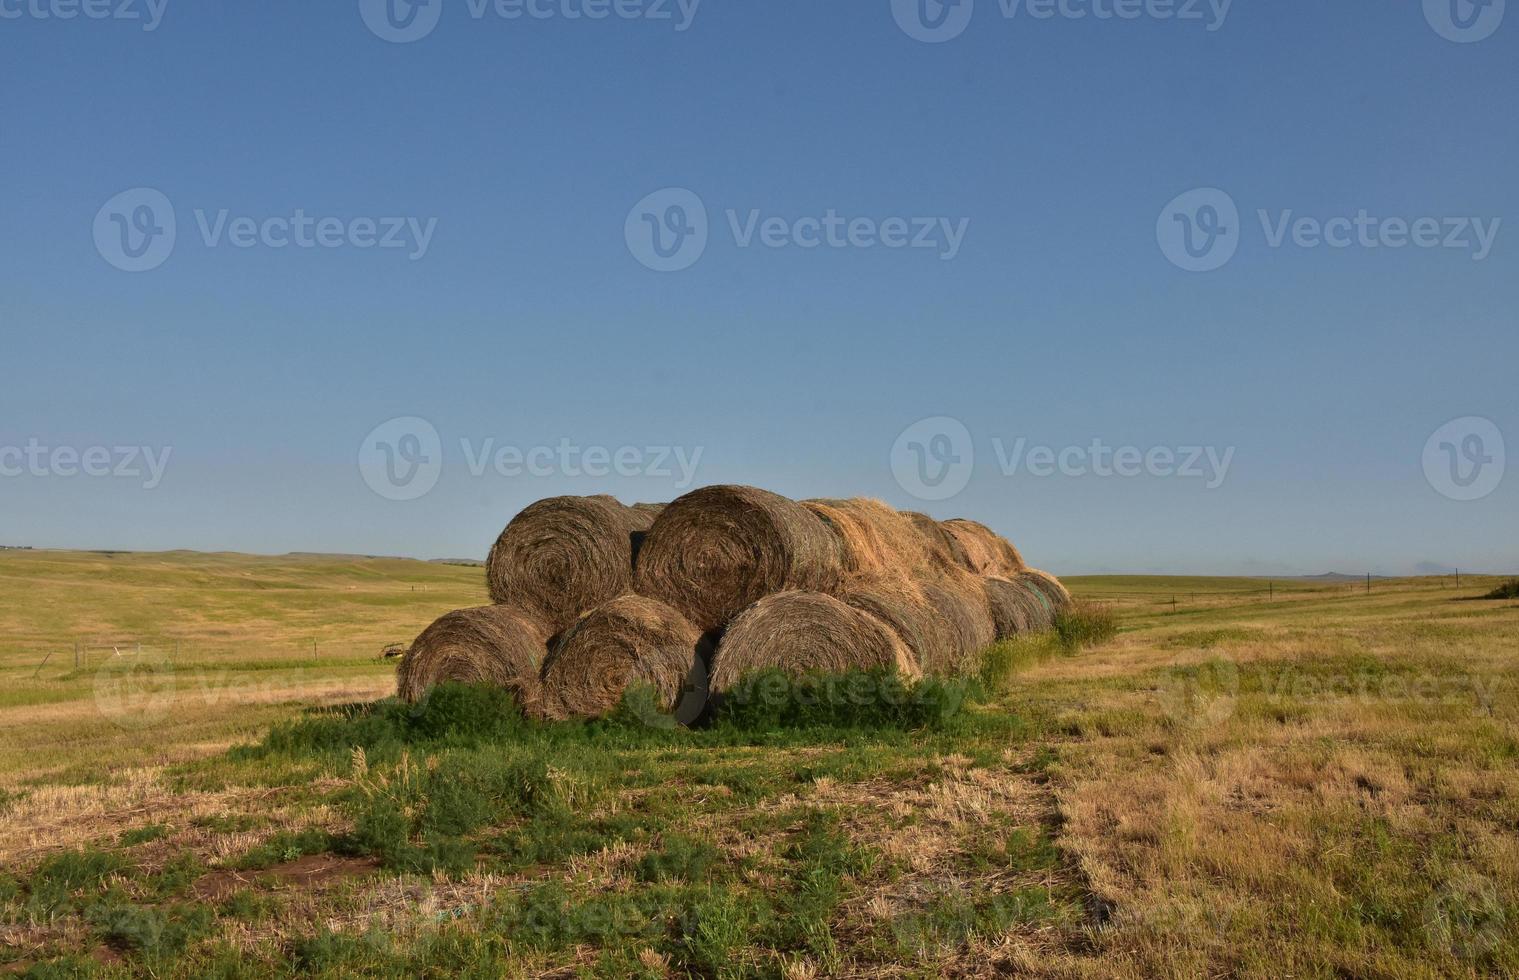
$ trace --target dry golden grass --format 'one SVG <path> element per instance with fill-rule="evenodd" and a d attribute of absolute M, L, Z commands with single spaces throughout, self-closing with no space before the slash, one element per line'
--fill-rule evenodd
<path fill-rule="evenodd" d="M 269 964 L 316 925 L 357 937 L 376 922 L 403 949 L 484 929 L 502 899 L 552 883 L 589 902 L 646 895 L 643 862 L 683 836 L 709 843 L 726 875 L 709 887 L 736 902 L 788 893 L 800 883 L 791 852 L 811 822 L 825 817 L 871 861 L 840 877 L 817 942 L 772 951 L 736 944 L 731 971 L 783 976 L 1330 977 L 1457 977 L 1519 974 L 1519 603 L 1467 601 L 1494 583 L 1380 582 L 1360 587 L 1230 581 L 1066 579 L 1075 596 L 1116 602 L 1125 628 L 1115 640 L 1075 656 L 1026 656 L 994 702 L 974 709 L 1004 740 L 943 734 L 872 743 L 617 748 L 614 789 L 575 800 L 577 820 L 631 821 L 648 829 L 563 858 L 442 878 L 386 873 L 340 878 L 311 888 L 283 878 L 259 884 L 279 903 L 277 917 L 220 923 L 217 939 Z M 0 701 L 0 864 L 22 877 L 44 857 L 70 847 L 112 847 L 124 830 L 163 825 L 166 836 L 131 851 L 148 872 L 187 852 L 220 869 L 283 828 L 344 828 L 333 796 L 369 778 L 368 764 L 275 771 L 218 757 L 219 750 L 315 703 L 368 699 L 390 692 L 392 665 L 375 659 L 383 643 L 406 640 L 442 610 L 481 601 L 480 570 L 349 560 L 0 555 L 0 578 L 10 585 L 0 636 L 170 631 L 178 623 L 199 643 L 268 635 L 245 660 L 224 647 L 177 662 L 167 711 L 155 696 L 157 675 L 107 672 L 102 703 L 99 670 L 33 669 L 44 647 L 25 639 L 0 651 L 8 693 Z M 687 975 L 676 952 L 651 940 L 609 968 L 593 943 L 515 948 L 502 962 L 508 975 L 563 976 L 584 971 Z M 89 945 L 90 933 L 77 919 L 0 924 L 0 965 Z M 1030 903 L 1028 914 L 994 927 L 968 914 L 994 900 Z M 308 631 L 335 646 L 351 632 L 354 646 L 323 660 L 299 652 Z M 121 703 L 149 709 L 119 718 Z M 65 601 L 84 588 L 92 602 Z"/>

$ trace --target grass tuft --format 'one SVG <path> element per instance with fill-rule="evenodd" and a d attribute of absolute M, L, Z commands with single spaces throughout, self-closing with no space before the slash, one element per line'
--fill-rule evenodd
<path fill-rule="evenodd" d="M 1119 628 L 1118 616 L 1114 608 L 1109 604 L 1078 600 L 1059 612 L 1054 622 L 1054 632 L 1063 646 L 1072 651 L 1106 642 L 1116 636 Z"/>

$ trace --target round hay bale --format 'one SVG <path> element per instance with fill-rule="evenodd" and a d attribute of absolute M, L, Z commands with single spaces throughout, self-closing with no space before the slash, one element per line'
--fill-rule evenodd
<path fill-rule="evenodd" d="M 880 501 L 868 498 L 805 500 L 803 505 L 823 520 L 838 539 L 844 573 L 857 575 L 908 577 L 925 574 L 934 570 L 924 539 L 908 517 Z"/>
<path fill-rule="evenodd" d="M 852 669 L 895 668 L 903 677 L 916 678 L 920 673 L 911 653 L 889 625 L 822 592 L 788 591 L 767 596 L 743 611 L 727 628 L 714 656 L 710 685 L 714 694 L 730 691 L 744 676 L 763 669 L 776 668 L 795 678 L 812 672 L 839 673 Z"/>
<path fill-rule="evenodd" d="M 421 699 L 432 686 L 444 681 L 491 684 L 514 691 L 527 714 L 537 714 L 541 706 L 539 668 L 546 655 L 549 629 L 539 616 L 513 605 L 496 605 L 453 611 L 442 616 L 419 635 L 403 657 L 397 669 L 398 695 L 412 704 Z"/>
<path fill-rule="evenodd" d="M 1071 604 L 1072 598 L 1069 592 L 1055 576 L 1037 569 L 1026 568 L 1020 571 L 1017 579 L 1042 594 L 1049 602 L 1054 613 L 1058 613 Z"/>
<path fill-rule="evenodd" d="M 996 576 L 988 576 L 983 580 L 998 639 L 1005 639 L 1018 635 L 1047 630 L 1052 624 L 1052 613 L 1049 605 L 1042 595 L 1024 583 Z"/>
<path fill-rule="evenodd" d="M 539 614 L 556 634 L 570 626 L 581 614 L 630 590 L 636 550 L 653 519 L 648 513 L 629 508 L 609 496 L 580 497 L 566 496 L 543 499 L 522 510 L 507 526 L 493 546 L 487 561 L 487 581 L 493 602 L 512 603 Z"/>
<path fill-rule="evenodd" d="M 664 509 L 668 505 L 664 503 L 651 503 L 641 502 L 630 505 L 633 510 L 649 515 L 650 519 L 656 518 Z"/>
<path fill-rule="evenodd" d="M 845 581 L 836 596 L 847 605 L 867 613 L 891 627 L 909 650 L 921 672 L 932 672 L 928 667 L 953 661 L 957 656 L 958 636 L 926 597 L 922 588 L 914 581 L 893 576 L 881 578 L 856 577 Z"/>
<path fill-rule="evenodd" d="M 958 542 L 966 557 L 966 567 L 975 574 L 1009 576 L 1020 572 L 1027 566 L 1022 557 L 1012 544 L 985 525 L 968 519 L 956 518 L 941 522 L 946 532 Z"/>
<path fill-rule="evenodd" d="M 701 633 L 674 609 L 654 599 L 629 594 L 619 597 L 588 612 L 566 631 L 543 664 L 542 681 L 545 699 L 557 716 L 601 717 L 617 707 L 629 685 L 639 681 L 651 684 L 658 696 L 658 708 L 685 724 L 695 719 L 706 703 L 705 662 L 708 651 Z"/>
<path fill-rule="evenodd" d="M 923 665 L 925 672 L 943 675 L 959 673 L 986 647 L 997 640 L 997 632 L 983 584 L 968 572 L 962 571 L 958 574 L 948 574 L 938 579 L 922 582 L 921 587 L 929 603 L 946 622 L 953 641 L 945 657 L 938 662 Z"/>
<path fill-rule="evenodd" d="M 917 531 L 926 550 L 934 572 L 941 573 L 956 569 L 963 570 L 969 568 L 969 559 L 959 541 L 948 532 L 940 523 L 928 515 L 917 512 L 903 512 L 903 516 L 908 519 Z"/>
<path fill-rule="evenodd" d="M 820 518 L 798 503 L 761 489 L 739 486 L 713 486 L 694 491 L 669 504 L 650 527 L 639 554 L 634 579 L 637 592 L 671 604 L 702 632 L 718 629 L 760 598 L 785 590 L 834 590 L 842 574 L 840 548 L 834 534 Z"/>

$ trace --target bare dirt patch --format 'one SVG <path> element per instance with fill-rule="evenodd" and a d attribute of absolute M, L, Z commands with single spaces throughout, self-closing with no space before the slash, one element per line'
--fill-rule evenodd
<path fill-rule="evenodd" d="M 257 888 L 268 890 L 323 890 L 337 882 L 373 873 L 380 868 L 379 861 L 371 857 L 357 858 L 317 853 L 261 870 L 222 870 L 209 873 L 198 880 L 191 888 L 195 896 L 204 901 L 219 901 L 242 889 Z"/>

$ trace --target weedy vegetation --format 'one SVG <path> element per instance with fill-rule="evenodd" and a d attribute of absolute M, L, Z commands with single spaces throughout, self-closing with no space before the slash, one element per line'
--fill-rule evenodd
<path fill-rule="evenodd" d="M 1095 976 L 1487 976 L 1519 973 L 1519 697 L 1515 694 L 1518 612 L 1415 579 L 1364 589 L 1209 580 L 1067 579 L 1079 599 L 1050 633 L 991 646 L 971 676 L 911 683 L 885 670 L 791 679 L 774 672 L 751 675 L 692 730 L 661 721 L 654 692 L 637 687 L 602 721 L 530 722 L 506 692 L 444 684 L 415 706 L 382 696 L 394 669 L 375 653 L 282 672 L 220 662 L 222 693 L 253 673 L 281 679 L 205 707 L 200 686 L 177 686 L 143 718 L 101 713 L 92 676 L 67 664 L 37 672 L 32 649 L 0 660 L 6 679 L 37 695 L 0 707 L 0 724 L 42 745 L 36 730 L 53 724 L 59 744 L 0 756 L 0 971 L 32 976 L 446 976 L 766 977 L 998 975 Z M 341 562 L 335 596 L 305 566 L 189 559 L 195 570 L 174 599 L 219 634 L 248 618 L 316 615 L 326 601 L 356 622 L 378 608 L 402 640 L 442 606 L 476 602 L 478 570 L 422 566 L 426 601 L 387 577 L 413 563 Z M 157 627 L 131 617 L 159 577 L 134 575 L 72 605 L 116 630 Z M 78 583 L 65 556 L 0 557 L 12 581 Z M 35 603 L 5 610 L 20 635 L 37 634 Z"/>

